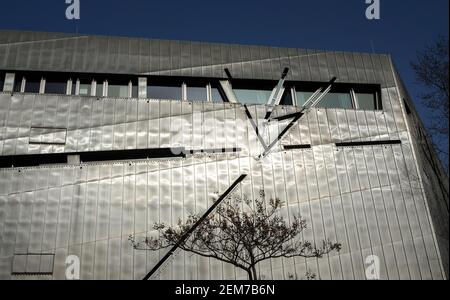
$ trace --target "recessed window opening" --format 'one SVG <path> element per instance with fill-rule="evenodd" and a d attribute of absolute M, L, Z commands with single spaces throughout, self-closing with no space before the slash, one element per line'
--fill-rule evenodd
<path fill-rule="evenodd" d="M 67 92 L 67 88 L 68 82 L 67 78 L 62 77 L 46 76 L 45 79 L 45 86 L 44 93 L 47 94 L 66 94 Z"/>

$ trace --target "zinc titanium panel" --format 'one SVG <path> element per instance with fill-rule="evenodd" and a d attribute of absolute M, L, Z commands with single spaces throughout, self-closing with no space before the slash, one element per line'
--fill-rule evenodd
<path fill-rule="evenodd" d="M 91 120 L 92 106 L 93 102 L 91 97 L 82 97 L 81 102 L 80 109 L 78 113 L 78 138 L 77 151 L 89 151 L 89 142 L 90 132 L 91 128 L 89 126 Z"/>
<path fill-rule="evenodd" d="M 159 71 L 162 67 L 160 60 L 160 45 L 161 41 L 159 40 L 151 40 L 150 47 L 150 64 L 149 73 L 153 75 L 159 75 Z"/>
<path fill-rule="evenodd" d="M 222 77 L 223 71 L 222 64 L 221 66 L 222 61 L 221 52 L 221 45 L 219 44 L 210 44 L 211 50 L 211 76 L 214 77 Z"/>
<path fill-rule="evenodd" d="M 180 43 L 177 41 L 171 41 L 169 46 L 170 48 L 171 49 L 167 52 L 170 54 L 170 75 L 173 76 L 179 76 L 180 74 L 180 62 L 181 58 L 180 49 Z"/>
<path fill-rule="evenodd" d="M 288 75 L 288 80 L 300 80 L 300 69 L 298 56 L 297 49 L 293 48 L 289 48 L 287 52 L 288 54 L 289 63 L 290 67 L 290 71 Z M 263 48 L 260 48 L 261 52 Z"/>
<path fill-rule="evenodd" d="M 198 42 L 192 42 L 191 45 L 191 60 L 192 76 L 202 76 L 202 59 L 201 55 L 202 49 L 202 44 Z"/>
<path fill-rule="evenodd" d="M 84 67 L 82 68 L 88 72 L 98 72 L 98 70 L 93 67 L 97 65 L 97 59 L 98 55 L 97 52 L 99 48 L 98 42 L 99 40 L 91 37 L 87 39 L 86 40 L 86 45 L 84 50 L 85 52 Z"/>
<path fill-rule="evenodd" d="M 75 173 L 75 182 L 73 191 L 73 195 L 71 211 L 71 224 L 69 236 L 69 246 L 72 245 L 81 244 L 83 240 L 83 233 L 84 211 L 85 206 L 86 184 L 86 168 L 81 169 L 77 169 Z"/>
<path fill-rule="evenodd" d="M 281 61 L 280 59 L 279 48 L 275 47 L 271 47 L 269 48 L 269 52 L 271 67 L 271 72 L 270 77 L 268 76 L 265 78 L 269 77 L 269 79 L 273 79 L 275 80 L 279 79 L 279 75 L 282 70 Z"/>
<path fill-rule="evenodd" d="M 385 78 L 387 86 L 394 86 L 396 85 L 393 72 L 392 73 L 391 62 L 390 57 L 387 55 L 381 54 L 379 55 L 378 55 L 380 59 L 381 65 Z"/>
<path fill-rule="evenodd" d="M 227 68 L 232 72 L 232 61 L 231 46 L 226 44 L 221 44 L 221 57 L 222 69 Z M 221 75 L 218 77 L 223 77 L 225 76 L 224 72 L 221 72 Z"/>
<path fill-rule="evenodd" d="M 260 52 L 260 47 L 254 46 L 249 46 L 248 48 L 250 52 L 250 57 L 252 74 L 252 78 L 262 78 L 262 70 Z"/>
<path fill-rule="evenodd" d="M 180 44 L 180 66 L 181 70 L 180 74 L 183 76 L 190 76 L 192 75 L 191 62 L 191 42 L 187 41 L 181 41 Z"/>
<path fill-rule="evenodd" d="M 92 106 L 92 117 L 90 121 L 90 128 L 89 147 L 90 151 L 98 151 L 102 150 L 102 128 L 103 130 L 102 122 L 102 118 L 104 107 L 105 101 L 93 101 Z"/>
<path fill-rule="evenodd" d="M 126 102 L 126 123 L 125 130 L 126 134 L 125 141 L 125 149 L 137 149 L 137 131 L 138 109 L 138 103 L 141 100 L 127 99 Z"/>
<path fill-rule="evenodd" d="M 98 72 L 107 72 L 108 56 L 104 54 L 107 53 L 110 51 L 109 44 L 109 39 L 106 37 L 99 37 L 97 40 L 97 50 L 96 61 L 95 70 Z"/>
<path fill-rule="evenodd" d="M 126 110 L 127 100 L 121 99 L 115 99 L 114 123 L 113 132 L 113 150 L 121 150 L 125 148 L 126 123 Z"/>
<path fill-rule="evenodd" d="M 96 239 L 95 233 L 96 235 L 97 211 L 98 192 L 99 182 L 99 166 L 97 165 L 87 166 L 87 172 L 86 195 L 86 201 L 84 209 L 84 215 L 83 242 L 86 243 L 94 242 Z"/>
<path fill-rule="evenodd" d="M 56 188 L 50 188 L 48 191 L 46 206 L 45 217 L 44 215 L 45 222 L 43 238 L 42 244 L 42 248 L 45 252 L 55 248 L 57 228 L 59 204 L 61 191 L 59 187 Z"/>
<path fill-rule="evenodd" d="M 352 53 L 344 53 L 344 58 L 348 73 L 348 80 L 351 82 L 358 82 L 358 78 L 355 66 L 353 55 Z"/>
<path fill-rule="evenodd" d="M 34 194 L 33 192 L 23 192 L 20 199 L 19 215 L 17 225 L 17 232 L 15 242 L 15 246 L 14 253 L 26 253 L 28 248 L 30 237 L 31 221 L 33 204 Z"/>
<path fill-rule="evenodd" d="M 268 76 L 266 75 L 271 73 L 271 69 L 270 52 L 269 53 L 270 49 L 269 47 L 260 47 L 260 51 L 259 55 L 261 60 L 261 78 L 265 78 Z"/>
<path fill-rule="evenodd" d="M 357 77 L 357 81 L 361 83 L 365 83 L 368 82 L 365 72 L 365 68 L 363 64 L 363 59 L 360 53 L 353 53 L 353 57 L 356 73 Z"/>
<path fill-rule="evenodd" d="M 311 76 L 311 80 L 314 81 L 321 81 L 321 79 L 318 62 L 318 53 L 316 50 L 308 49 L 307 52 L 307 57 L 309 64 Z"/>
<path fill-rule="evenodd" d="M 317 55 L 319 73 L 320 75 L 321 81 L 326 81 L 332 78 L 332 77 L 329 76 L 329 72 L 327 64 L 327 52 L 323 51 L 318 51 L 316 57 Z"/>
<path fill-rule="evenodd" d="M 241 54 L 241 46 L 239 45 L 230 45 L 231 57 L 231 67 L 230 71 L 233 77 L 238 78 L 243 78 L 243 69 L 242 62 L 243 60 Z"/>
<path fill-rule="evenodd" d="M 148 72 L 150 65 L 150 40 L 140 39 L 138 41 L 138 73 L 140 74 Z"/>
<path fill-rule="evenodd" d="M 366 77 L 367 77 L 368 82 L 374 82 L 376 81 L 375 76 L 374 69 L 371 58 L 371 55 L 366 53 L 363 53 L 362 55 L 361 53 L 363 65 Z"/>
<path fill-rule="evenodd" d="M 280 64 L 281 67 L 279 73 L 280 75 L 281 73 L 285 67 L 289 67 L 291 73 L 292 67 L 290 64 L 289 55 L 289 49 L 287 48 L 279 48 Z M 276 77 L 276 72 L 274 74 Z M 257 78 L 256 76 L 253 77 Z M 280 77 L 276 78 L 279 79 L 279 78 Z M 279 74 L 278 76 L 280 76 Z M 289 78 L 288 76 L 287 78 Z"/>
<path fill-rule="evenodd" d="M 115 62 L 116 72 L 119 73 L 128 68 L 129 68 L 129 41 L 131 40 L 124 38 L 119 38 L 114 41 L 114 42 L 118 44 L 118 52 L 117 61 Z"/>
<path fill-rule="evenodd" d="M 139 62 L 140 64 L 140 40 L 136 38 L 131 38 L 129 41 L 129 48 L 128 52 L 129 56 L 129 61 L 128 65 L 129 67 L 132 71 L 131 73 L 135 74 L 139 72 L 140 67 Z"/>
<path fill-rule="evenodd" d="M 211 55 L 211 44 L 207 43 L 201 43 L 201 53 L 202 67 L 201 69 L 202 73 L 201 73 L 203 77 L 211 77 L 212 70 L 211 67 L 212 58 Z"/>
<path fill-rule="evenodd" d="M 335 58 L 338 71 L 338 75 L 337 77 L 339 82 L 344 82 L 349 81 L 349 77 L 346 66 L 344 53 L 340 52 L 334 52 L 334 56 Z"/>
<path fill-rule="evenodd" d="M 66 151 L 71 152 L 76 151 L 77 149 L 78 136 L 77 131 L 78 112 L 81 104 L 81 97 L 74 97 L 70 102 L 67 130 L 66 147 L 65 146 Z"/>
<path fill-rule="evenodd" d="M 25 69 L 27 68 L 29 63 L 32 61 L 29 56 L 30 50 L 33 46 L 36 47 L 36 44 L 27 43 L 23 43 L 23 44 L 9 46 L 10 49 L 14 51 L 10 52 L 12 55 L 7 59 L 11 62 L 14 62 L 14 55 L 15 57 L 15 65 L 20 69 Z M 26 35 L 20 34 L 20 43 L 26 39 Z"/>
<path fill-rule="evenodd" d="M 6 123 L 6 128 L 4 137 L 3 154 L 6 155 L 12 155 L 16 153 L 16 143 L 19 131 L 20 121 L 20 116 L 22 108 L 23 100 L 23 95 L 15 96 L 15 95 L 11 97 L 11 103 L 9 107 L 9 114 Z"/>

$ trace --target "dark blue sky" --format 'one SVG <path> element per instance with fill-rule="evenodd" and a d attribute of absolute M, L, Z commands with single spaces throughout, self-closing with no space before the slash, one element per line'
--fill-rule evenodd
<path fill-rule="evenodd" d="M 37 1 L 1 0 L 0 29 L 18 29 L 96 34 L 134 36 L 154 38 L 236 43 L 307 48 L 372 52 L 372 44 L 375 52 L 387 53 L 391 54 L 411 94 L 417 103 L 422 90 L 415 82 L 414 74 L 410 67 L 410 61 L 414 59 L 417 51 L 435 40 L 438 35 L 448 36 L 448 22 L 449 0 L 381 0 L 381 20 L 370 21 L 365 18 L 366 0 L 294 0 L 290 1 L 244 0 L 237 1 L 191 0 L 178 1 L 166 0 L 157 1 L 149 0 L 81 0 L 81 20 L 71 21 L 65 19 L 65 0 L 45 0 Z M 417 105 L 423 116 L 427 117 L 419 105 Z"/>

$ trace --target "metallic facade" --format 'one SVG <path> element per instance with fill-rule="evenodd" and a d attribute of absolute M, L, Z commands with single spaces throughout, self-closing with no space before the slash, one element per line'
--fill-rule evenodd
<path fill-rule="evenodd" d="M 342 242 L 343 249 L 319 259 L 275 259 L 259 266 L 260 277 L 268 279 L 287 279 L 292 275 L 303 276 L 308 269 L 323 279 L 365 279 L 366 258 L 373 254 L 380 258 L 381 279 L 448 279 L 448 182 L 423 132 L 423 127 L 389 56 L 385 55 L 192 42 L 28 32 L 0 31 L 0 71 L 39 71 L 225 78 L 224 68 L 228 68 L 235 78 L 276 80 L 284 67 L 291 68 L 286 80 L 326 82 L 335 75 L 338 82 L 377 84 L 381 86 L 382 111 L 313 108 L 298 121 L 265 159 L 256 159 L 262 148 L 241 104 L 158 100 L 154 99 L 130 99 L 0 92 L 0 156 L 173 147 L 197 150 L 216 148 L 240 148 L 236 153 L 200 153 L 177 159 L 156 159 L 0 168 L 0 279 L 29 278 L 34 272 L 36 278 L 64 279 L 67 255 L 78 255 L 81 263 L 81 279 L 142 279 L 164 253 L 134 251 L 127 240 L 130 233 L 142 236 L 151 231 L 154 222 L 174 223 L 191 212 L 204 212 L 210 204 L 212 194 L 223 191 L 242 173 L 249 174 L 236 191 L 256 198 L 262 188 L 268 196 L 278 197 L 286 203 L 281 212 L 288 218 L 299 211 L 309 222 L 303 237 L 316 242 L 326 238 Z M 162 279 L 246 279 L 246 274 L 226 264 L 181 252 L 161 272 Z M 65 143 L 42 144 L 31 142 L 33 128 L 56 128 L 51 132 Z M 402 144 L 352 147 L 335 147 L 338 142 L 400 140 Z M 255 119 L 262 120 L 268 108 L 264 104 L 248 107 Z M 286 124 L 280 121 L 274 124 L 265 137 L 269 143 Z M 277 106 L 273 114 L 281 116 L 301 109 L 294 106 Z M 282 145 L 311 144 L 311 149 L 285 150 Z"/>

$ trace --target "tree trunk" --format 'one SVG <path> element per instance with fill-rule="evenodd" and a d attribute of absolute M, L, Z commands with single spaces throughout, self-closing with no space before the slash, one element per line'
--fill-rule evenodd
<path fill-rule="evenodd" d="M 247 275 L 248 273 L 248 278 L 250 281 L 254 280 L 253 277 L 252 270 L 250 269 L 246 269 Z"/>
<path fill-rule="evenodd" d="M 251 269 L 252 271 L 254 280 L 258 280 L 257 273 L 255 265 L 252 265 Z"/>

